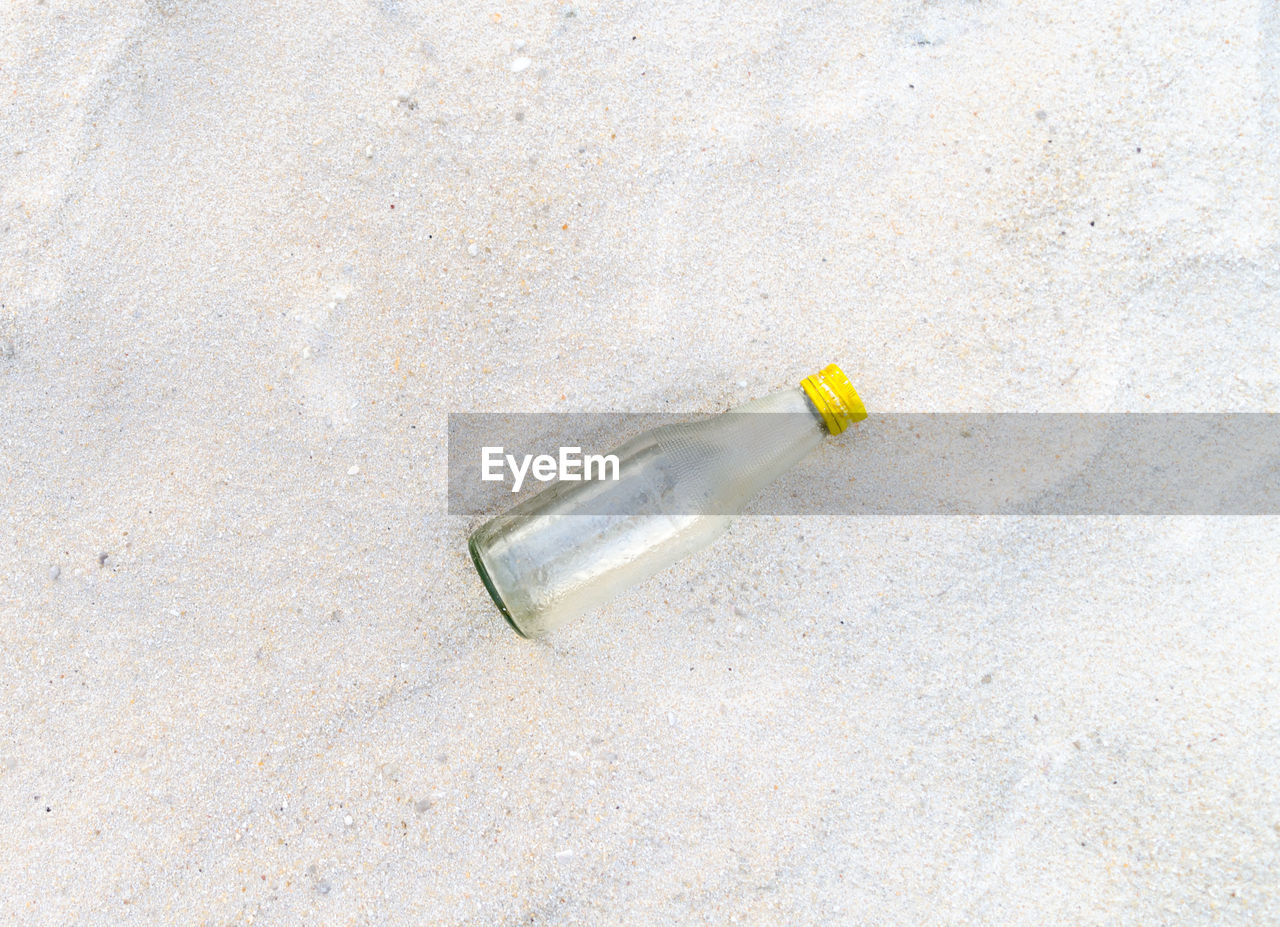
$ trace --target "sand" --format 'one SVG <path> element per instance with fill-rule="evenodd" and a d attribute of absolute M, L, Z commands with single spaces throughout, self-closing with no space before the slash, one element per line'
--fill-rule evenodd
<path fill-rule="evenodd" d="M 445 514 L 446 414 L 482 410 L 715 411 L 839 361 L 875 411 L 1280 411 L 1280 16 L 1269 2 L 811 4 L 542 4 L 91 2 L 14 0 L 0 9 L 0 921 L 37 924 L 1258 924 L 1280 921 L 1280 533 L 1277 518 L 745 518 L 716 545 L 542 643 L 519 640 L 492 609 L 464 551 L 474 521 Z"/>

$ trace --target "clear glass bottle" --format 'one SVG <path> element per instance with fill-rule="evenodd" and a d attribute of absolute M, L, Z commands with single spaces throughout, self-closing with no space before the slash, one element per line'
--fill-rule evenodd
<path fill-rule="evenodd" d="M 555 483 L 476 529 L 468 542 L 473 561 L 496 605 L 513 628 L 523 636 L 536 638 L 710 543 L 728 527 L 731 518 L 755 495 L 829 436 L 866 417 L 864 406 L 844 373 L 834 364 L 790 388 L 701 421 L 662 426 L 635 437 L 611 453 L 619 458 L 618 479 Z"/>

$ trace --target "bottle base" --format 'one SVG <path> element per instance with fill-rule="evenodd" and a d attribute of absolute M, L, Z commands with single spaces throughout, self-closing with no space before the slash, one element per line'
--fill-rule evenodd
<path fill-rule="evenodd" d="M 509 610 L 495 586 L 484 563 L 483 558 L 477 548 L 474 536 L 469 539 L 468 547 L 474 565 L 486 589 L 497 607 L 511 628 L 522 637 L 527 639 L 528 637 L 515 622 Z"/>

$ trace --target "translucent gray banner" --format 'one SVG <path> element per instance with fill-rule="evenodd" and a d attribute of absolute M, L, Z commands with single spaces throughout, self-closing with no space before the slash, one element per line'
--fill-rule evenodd
<path fill-rule="evenodd" d="M 1280 415 L 1265 413 L 988 413 L 873 414 L 838 437 L 828 438 L 756 497 L 745 510 L 753 514 L 954 515 L 1280 515 Z M 448 511 L 457 515 L 494 515 L 554 484 L 534 477 L 533 459 L 542 454 L 561 460 L 561 448 L 579 449 L 578 458 L 605 454 L 652 428 L 701 420 L 697 416 L 629 413 L 457 413 L 449 415 Z M 662 510 L 673 513 L 734 514 L 705 494 L 695 502 L 674 501 Z M 518 465 L 531 456 L 519 493 L 507 455 Z M 484 480 L 485 448 L 503 448 L 500 456 L 489 450 L 489 476 L 501 472 L 503 478 Z M 632 493 L 631 497 L 650 512 L 654 499 Z M 618 492 L 606 504 L 616 507 Z M 592 515 L 590 506 L 574 510 Z"/>

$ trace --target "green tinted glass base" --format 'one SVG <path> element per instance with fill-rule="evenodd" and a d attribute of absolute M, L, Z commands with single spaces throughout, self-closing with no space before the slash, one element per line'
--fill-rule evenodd
<path fill-rule="evenodd" d="M 511 628 L 522 637 L 528 637 L 515 622 L 510 612 L 496 588 L 484 564 L 483 559 L 477 549 L 474 535 L 469 541 L 468 546 L 473 563 L 493 601 Z"/>

